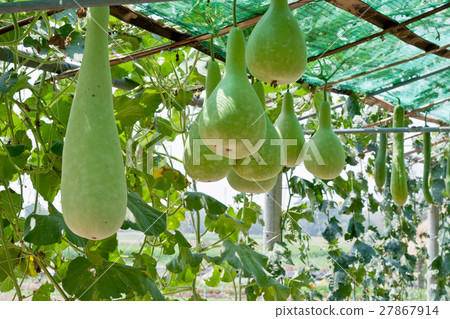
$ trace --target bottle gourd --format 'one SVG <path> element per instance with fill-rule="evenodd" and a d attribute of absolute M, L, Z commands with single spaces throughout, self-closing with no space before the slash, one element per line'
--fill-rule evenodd
<path fill-rule="evenodd" d="M 241 177 L 232 169 L 227 176 L 227 180 L 230 186 L 234 189 L 239 192 L 246 193 L 251 193 L 258 194 L 265 193 L 271 190 L 275 185 L 279 176 L 276 176 L 267 180 L 259 181 L 253 181 L 247 180 Z"/>
<path fill-rule="evenodd" d="M 447 161 L 446 176 L 445 181 L 447 197 L 450 199 L 450 144 L 449 142 L 448 156 Z"/>
<path fill-rule="evenodd" d="M 233 167 L 234 171 L 241 177 L 248 180 L 261 181 L 269 179 L 277 176 L 283 167 L 284 155 L 282 152 L 282 141 L 278 132 L 270 120 L 266 112 L 265 98 L 265 94 L 263 85 L 260 81 L 256 81 L 253 86 L 261 102 L 261 106 L 264 113 L 263 117 L 265 118 L 266 124 L 266 134 L 264 142 L 257 152 L 245 158 L 236 160 L 236 163 Z"/>
<path fill-rule="evenodd" d="M 284 143 L 284 148 L 285 160 L 283 164 L 288 167 L 294 167 L 300 165 L 302 161 L 302 149 L 305 143 L 304 133 L 294 110 L 293 97 L 291 93 L 287 91 L 283 98 L 281 112 L 274 124 L 278 131 Z"/>
<path fill-rule="evenodd" d="M 423 135 L 423 148 L 424 160 L 423 181 L 422 190 L 424 195 L 424 199 L 430 204 L 434 204 L 433 200 L 429 187 L 429 176 L 431 160 L 431 137 L 429 132 L 424 132 Z"/>
<path fill-rule="evenodd" d="M 253 146 L 266 136 L 266 123 L 259 99 L 248 80 L 245 62 L 245 42 L 242 30 L 234 26 L 230 31 L 227 46 L 227 58 L 224 76 L 207 100 L 205 109 L 200 113 L 199 128 L 200 136 L 208 147 L 219 155 L 234 159 L 243 158 L 257 151 Z M 216 141 L 216 145 L 211 145 L 211 141 Z"/>
<path fill-rule="evenodd" d="M 270 5 L 267 11 L 255 26 L 249 38 L 246 53 L 246 57 L 247 65 L 252 75 L 264 82 L 282 85 L 295 82 L 304 73 L 307 61 L 306 44 L 301 30 L 296 19 L 289 9 L 287 0 L 271 0 Z"/>
<path fill-rule="evenodd" d="M 217 181 L 227 176 L 231 168 L 229 163 L 230 159 L 216 154 L 203 143 L 200 136 L 198 126 L 198 121 L 202 110 L 195 120 L 192 122 L 186 142 L 183 155 L 183 163 L 186 173 L 195 180 L 202 182 L 210 182 Z M 213 91 L 221 79 L 220 68 L 216 60 L 210 60 L 207 67 L 206 88 L 206 101 Z"/>
<path fill-rule="evenodd" d="M 113 110 L 112 85 L 109 61 L 108 40 L 109 7 L 93 7 L 88 11 L 85 47 L 74 98 L 70 113 L 63 152 L 62 167 L 61 196 L 62 211 L 66 224 L 75 234 L 90 239 L 99 240 L 113 235 L 121 226 L 125 218 L 127 202 L 127 191 L 125 173 L 119 137 Z"/>
<path fill-rule="evenodd" d="M 345 152 L 341 142 L 332 129 L 331 122 L 330 103 L 324 100 L 321 104 L 319 111 L 319 124 L 317 132 L 313 136 L 304 146 L 303 158 L 306 169 L 315 176 L 319 178 L 328 180 L 333 179 L 340 175 L 345 165 Z"/>
<path fill-rule="evenodd" d="M 407 178 L 406 175 L 404 157 L 404 133 L 393 133 L 393 151 L 392 162 L 391 175 L 390 188 L 392 197 L 395 203 L 399 206 L 403 206 L 407 200 L 408 194 Z M 400 105 L 395 107 L 394 111 L 393 120 L 393 127 L 404 127 L 404 108 Z"/>
<path fill-rule="evenodd" d="M 379 146 L 375 161 L 375 163 L 374 176 L 376 185 L 379 191 L 381 191 L 385 183 L 386 177 L 386 157 L 387 139 L 387 135 L 382 133 L 380 134 L 379 135 Z"/>

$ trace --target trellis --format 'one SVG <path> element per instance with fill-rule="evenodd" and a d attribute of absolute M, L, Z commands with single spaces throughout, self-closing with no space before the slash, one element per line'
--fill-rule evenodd
<path fill-rule="evenodd" d="M 54 1 L 49 0 L 27 1 L 4 3 L 0 4 L 0 13 L 26 12 L 41 10 L 49 10 L 45 13 L 49 16 L 66 9 L 72 8 L 111 5 L 111 15 L 124 22 L 173 41 L 171 44 L 148 49 L 135 53 L 116 57 L 110 61 L 111 66 L 116 65 L 160 53 L 164 50 L 172 50 L 187 46 L 192 47 L 206 54 L 210 54 L 209 47 L 201 44 L 211 38 L 211 34 L 207 33 L 195 35 L 181 31 L 148 17 L 136 10 L 123 6 L 125 4 L 134 4 L 176 1 L 176 0 L 82 0 L 75 1 L 67 0 Z M 407 26 L 444 11 L 450 8 L 450 3 L 445 3 L 430 10 L 400 23 L 376 10 L 361 0 L 324 0 L 328 3 L 353 15 L 358 19 L 362 19 L 382 30 L 336 48 L 308 57 L 308 62 L 312 62 L 344 51 L 385 35 L 389 34 L 406 43 L 419 49 L 424 52 L 408 58 L 371 69 L 327 83 L 327 90 L 342 94 L 348 94 L 352 91 L 335 85 L 371 74 L 385 70 L 431 55 L 439 56 L 446 59 L 450 58 L 449 44 L 439 45 L 413 33 Z M 364 127 L 350 130 L 336 130 L 336 134 L 365 134 L 403 132 L 449 132 L 450 115 L 447 121 L 431 116 L 425 116 L 421 114 L 446 103 L 450 98 L 445 98 L 427 105 L 420 105 L 416 108 L 407 111 L 405 116 L 438 124 L 438 128 L 425 127 L 417 128 L 392 129 L 375 127 L 391 122 L 392 118 L 369 124 Z M 277 205 L 281 199 L 281 185 L 279 181 L 276 188 L 267 195 L 265 214 L 272 216 L 266 220 L 265 233 L 265 247 L 272 247 L 275 238 L 279 235 L 279 215 L 281 211 L 281 206 Z M 370 105 L 376 105 L 391 113 L 394 108 L 393 104 L 376 96 L 420 80 L 448 71 L 450 67 L 448 66 L 380 89 L 371 93 L 365 98 L 364 103 Z M 50 80 L 56 80 L 73 76 L 78 72 L 79 66 L 75 64 L 57 62 L 43 65 L 33 61 L 27 61 L 25 65 L 33 68 L 38 67 L 43 70 L 55 73 Z M 437 255 L 437 245 L 438 209 L 433 205 L 429 213 L 429 222 L 430 245 L 429 249 L 430 259 Z M 241 21 L 237 24 L 242 28 L 252 27 L 258 22 L 262 14 Z M 301 0 L 290 3 L 291 10 L 295 10 L 314 2 L 316 0 Z M 9 49 L 0 47 L 0 60 L 9 61 L 12 53 Z M 124 79 L 115 79 L 115 85 L 125 89 L 133 89 Z M 229 25 L 218 30 L 218 36 L 226 35 L 233 26 Z M 31 17 L 17 22 L 20 27 L 30 24 L 35 18 Z M 13 30 L 15 26 L 9 25 L 0 28 L 0 35 Z M 218 53 L 219 47 L 215 55 L 217 59 L 224 61 L 224 56 Z M 430 276 L 428 286 L 432 286 L 436 279 Z M 343 102 L 332 107 L 335 109 L 343 106 Z M 405 156 L 420 151 L 419 149 L 405 154 Z M 299 117 L 299 120 L 305 119 L 311 115 Z M 446 142 L 447 138 L 434 144 Z"/>

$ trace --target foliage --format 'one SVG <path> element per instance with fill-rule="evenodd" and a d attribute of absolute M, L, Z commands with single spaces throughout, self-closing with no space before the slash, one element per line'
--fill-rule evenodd
<path fill-rule="evenodd" d="M 122 229 L 136 231 L 142 239 L 128 246 L 115 236 L 96 242 L 79 237 L 68 229 L 58 209 L 62 152 L 69 113 L 77 78 L 49 79 L 51 74 L 24 67 L 24 61 L 33 61 L 43 65 L 51 61 L 80 62 L 86 23 L 71 9 L 50 17 L 44 15 L 28 32 L 26 27 L 0 35 L 0 43 L 12 42 L 7 48 L 15 53 L 14 59 L 1 65 L 0 77 L 0 291 L 12 293 L 17 299 L 48 300 L 56 299 L 105 300 L 201 300 L 199 284 L 213 288 L 223 284 L 231 286 L 235 299 L 294 300 L 368 300 L 409 299 L 406 287 L 414 285 L 418 274 L 415 267 L 427 258 L 426 249 L 418 247 L 416 253 L 409 253 L 407 243 L 419 241 L 415 231 L 429 209 L 420 192 L 421 179 L 409 179 L 410 203 L 401 210 L 392 203 L 387 184 L 383 194 L 374 192 L 370 182 L 375 156 L 364 151 L 377 149 L 374 137 L 367 135 L 340 136 L 346 152 L 347 172 L 333 181 L 301 178 L 291 169 L 284 172 L 289 194 L 287 206 L 283 207 L 282 230 L 283 241 L 275 244 L 273 250 L 264 255 L 249 229 L 263 224 L 261 207 L 249 195 L 239 194 L 231 207 L 206 194 L 197 192 L 195 183 L 175 167 L 178 160 L 164 147 L 176 139 L 186 139 L 188 125 L 199 109 L 193 106 L 205 84 L 205 63 L 209 58 L 188 47 L 113 66 L 111 70 L 114 79 L 124 79 L 135 87 L 131 91 L 118 88 L 114 91 L 114 108 L 127 172 L 128 210 Z M 449 203 L 444 196 L 445 156 L 441 154 L 432 159 L 431 192 L 442 211 L 440 236 L 441 254 L 431 263 L 439 278 L 436 299 L 448 299 L 450 242 Z M 166 40 L 120 23 L 111 17 L 111 54 L 120 55 L 164 44 Z M 334 111 L 332 119 L 335 128 L 350 128 L 381 120 L 387 115 L 377 108 L 364 106 L 354 94 L 344 109 Z M 308 249 L 313 243 L 307 225 L 322 225 L 326 225 L 316 232 L 325 239 L 329 268 L 320 270 L 313 262 Z M 295 100 L 297 114 L 313 109 L 316 88 L 296 84 Z M 268 111 L 272 121 L 279 112 L 283 87 L 265 86 L 273 106 Z M 43 284 L 29 295 L 22 289 L 23 281 L 44 274 Z M 385 218 L 384 231 L 370 219 L 381 212 Z M 22 15 L 2 16 L 2 25 L 26 17 Z M 309 118 L 304 129 L 317 129 L 317 119 Z M 329 284 L 324 294 L 316 285 L 323 278 Z M 18 50 L 28 48 L 33 56 L 24 57 Z M 193 237 L 182 229 L 187 222 L 192 229 Z M 437 146 L 432 152 L 438 155 L 441 151 Z M 296 260 L 302 265 L 293 269 Z"/>

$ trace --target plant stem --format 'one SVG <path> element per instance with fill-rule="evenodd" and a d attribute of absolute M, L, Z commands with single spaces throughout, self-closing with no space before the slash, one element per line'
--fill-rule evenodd
<path fill-rule="evenodd" d="M 236 27 L 237 27 L 237 17 L 236 10 L 237 4 L 237 0 L 233 0 L 233 26 Z"/>
<path fill-rule="evenodd" d="M 41 268 L 58 291 L 64 299 L 64 300 L 68 301 L 69 299 L 69 298 L 65 293 L 63 289 L 61 288 L 52 275 L 51 275 L 46 267 L 47 266 L 43 260 L 38 256 L 35 255 L 34 257 L 39 264 Z"/>

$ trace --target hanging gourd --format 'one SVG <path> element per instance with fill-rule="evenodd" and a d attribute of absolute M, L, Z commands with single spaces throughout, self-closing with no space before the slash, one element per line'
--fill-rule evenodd
<path fill-rule="evenodd" d="M 263 84 L 259 81 L 256 81 L 253 86 L 260 100 L 266 123 L 266 134 L 264 142 L 257 152 L 245 158 L 236 160 L 236 163 L 233 167 L 234 171 L 241 177 L 248 180 L 262 181 L 277 176 L 283 167 L 284 158 L 282 141 L 278 132 L 270 120 L 266 112 L 265 95 Z"/>
<path fill-rule="evenodd" d="M 281 85 L 292 83 L 299 79 L 304 72 L 306 67 L 307 59 L 306 44 L 302 32 L 296 19 L 289 8 L 287 0 L 271 0 L 270 5 L 267 11 L 255 26 L 248 40 L 246 52 L 246 59 L 248 68 L 253 76 L 264 82 Z"/>
<path fill-rule="evenodd" d="M 127 190 L 124 165 L 120 142 L 113 109 L 112 84 L 109 60 L 108 39 L 109 7 L 93 7 L 88 11 L 85 47 L 74 98 L 71 109 L 64 144 L 62 163 L 61 202 L 64 219 L 68 227 L 76 234 L 85 238 L 99 240 L 113 235 L 121 226 L 125 218 L 127 202 Z"/>
<path fill-rule="evenodd" d="M 447 160 L 446 177 L 445 179 L 446 189 L 447 196 L 450 200 L 450 142 L 449 145 L 448 156 Z"/>
<path fill-rule="evenodd" d="M 297 116 L 294 110 L 293 95 L 287 90 L 283 98 L 281 111 L 274 125 L 278 131 L 284 143 L 285 157 L 284 165 L 288 167 L 294 167 L 300 165 L 302 161 L 302 149 L 305 143 L 305 140 L 302 128 L 298 121 Z"/>
<path fill-rule="evenodd" d="M 423 150 L 424 158 L 423 179 L 423 183 L 422 188 L 425 200 L 430 204 L 434 203 L 429 187 L 429 176 L 431 160 L 431 137 L 429 132 L 424 132 L 423 135 Z"/>
<path fill-rule="evenodd" d="M 316 177 L 328 180 L 333 179 L 339 176 L 345 166 L 345 152 L 341 142 L 335 133 L 333 132 L 331 124 L 331 114 L 330 103 L 327 101 L 323 101 L 320 106 L 319 113 L 319 124 L 317 132 L 312 137 L 304 146 L 303 159 L 306 169 Z"/>
<path fill-rule="evenodd" d="M 183 156 L 183 163 L 186 173 L 195 180 L 202 182 L 210 182 L 217 181 L 227 176 L 231 168 L 229 163 L 230 159 L 222 156 L 218 155 L 206 146 L 201 139 L 198 127 L 198 122 L 201 112 L 191 124 L 188 136 L 185 145 Z M 221 79 L 220 68 L 218 64 L 214 59 L 214 53 L 210 52 L 212 58 L 207 67 L 206 88 L 206 102 L 213 91 Z"/>
<path fill-rule="evenodd" d="M 393 147 L 392 164 L 391 175 L 390 188 L 392 197 L 395 203 L 399 206 L 403 206 L 407 200 L 408 194 L 407 178 L 406 175 L 404 157 L 404 133 L 393 133 Z M 394 107 L 393 124 L 393 128 L 399 128 L 404 127 L 404 109 L 401 105 Z"/>
<path fill-rule="evenodd" d="M 374 176 L 376 185 L 379 191 L 381 191 L 385 183 L 386 177 L 386 157 L 387 139 L 387 135 L 384 133 L 380 133 L 379 136 L 379 146 L 378 151 L 376 155 L 375 163 Z"/>
<path fill-rule="evenodd" d="M 227 176 L 227 180 L 230 186 L 234 189 L 239 192 L 246 193 L 251 193 L 258 194 L 265 193 L 273 189 L 277 181 L 278 176 L 276 176 L 267 180 L 258 181 L 248 180 L 241 177 L 232 169 Z"/>
<path fill-rule="evenodd" d="M 207 100 L 205 109 L 201 113 L 199 121 L 199 132 L 206 145 L 213 151 L 219 155 L 234 159 L 243 158 L 257 151 L 253 146 L 258 144 L 260 140 L 265 138 L 266 132 L 266 122 L 260 101 L 248 79 L 245 62 L 245 42 L 243 32 L 239 27 L 235 26 L 230 31 L 227 46 L 227 57 L 224 76 Z"/>

